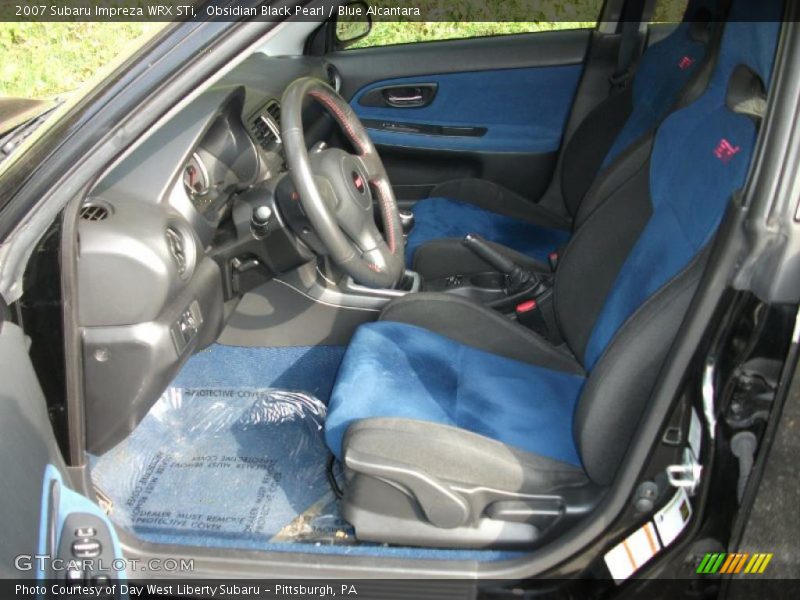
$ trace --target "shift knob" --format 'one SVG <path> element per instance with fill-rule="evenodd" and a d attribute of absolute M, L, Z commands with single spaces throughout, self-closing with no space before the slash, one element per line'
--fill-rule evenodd
<path fill-rule="evenodd" d="M 415 221 L 415 217 L 413 212 L 408 210 L 400 210 L 398 212 L 403 233 L 407 236 L 410 233 L 414 226 Z"/>
<path fill-rule="evenodd" d="M 268 224 L 271 219 L 272 215 L 272 211 L 270 207 L 265 205 L 257 206 L 253 211 L 252 216 L 252 221 L 254 225 L 260 226 L 264 226 Z"/>
<path fill-rule="evenodd" d="M 254 208 L 251 215 L 251 225 L 254 233 L 258 236 L 264 236 L 268 231 L 268 227 L 272 218 L 273 212 L 269 206 L 261 205 Z"/>

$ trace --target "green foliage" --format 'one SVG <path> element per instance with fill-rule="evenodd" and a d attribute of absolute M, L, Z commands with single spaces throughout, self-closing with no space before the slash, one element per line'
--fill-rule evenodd
<path fill-rule="evenodd" d="M 118 56 L 125 56 L 147 35 L 162 27 L 162 23 L 124 23 L 50 22 L 10 23 L 0 23 L 0 95 L 27 97 L 45 97 L 69 91 L 78 87 Z M 386 21 L 377 19 L 370 34 L 351 47 L 376 46 L 424 41 L 592 27 L 599 13 L 603 0 L 417 0 L 414 5 L 423 6 L 443 22 Z M 653 20 L 661 22 L 680 20 L 688 0 L 658 0 Z M 395 0 L 372 0 L 372 5 L 392 7 L 401 5 Z"/>
<path fill-rule="evenodd" d="M 75 89 L 90 78 L 102 67 L 121 54 L 127 54 L 138 39 L 164 25 L 157 23 L 20 22 L 3 22 L 0 26 L 0 95 L 26 97 L 46 97 Z"/>
<path fill-rule="evenodd" d="M 361 48 L 365 47 L 451 39 L 513 34 L 586 27 L 594 27 L 594 22 L 467 22 L 381 22 L 373 23 L 373 29 L 368 36 L 349 47 L 352 48 Z"/>
<path fill-rule="evenodd" d="M 422 7 L 424 15 L 435 15 L 438 21 L 418 22 L 400 17 L 395 21 L 376 19 L 370 35 L 348 47 L 355 48 L 451 39 L 594 27 L 602 9 L 603 0 L 415 0 L 410 5 Z M 657 0 L 653 18 L 653 22 L 673 22 L 680 21 L 685 11 L 688 0 Z M 377 7 L 392 7 L 401 5 L 395 0 L 369 0 L 368 4 Z"/>
<path fill-rule="evenodd" d="M 418 22 L 400 17 L 397 21 L 375 19 L 372 32 L 365 38 L 349 47 L 354 48 L 461 38 L 477 37 L 590 27 L 594 26 L 602 5 L 602 0 L 415 0 L 411 5 L 420 7 L 425 15 L 437 17 L 437 21 Z M 376 7 L 389 7 L 400 6 L 395 0 L 370 0 L 369 4 Z"/>

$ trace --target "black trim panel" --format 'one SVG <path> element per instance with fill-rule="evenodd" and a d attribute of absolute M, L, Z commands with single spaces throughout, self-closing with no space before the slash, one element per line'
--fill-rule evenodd
<path fill-rule="evenodd" d="M 437 125 L 403 122 L 398 122 L 386 120 L 363 119 L 362 124 L 369 129 L 398 132 L 421 134 L 435 136 L 464 137 L 483 137 L 488 131 L 487 127 L 469 126 L 457 126 Z"/>

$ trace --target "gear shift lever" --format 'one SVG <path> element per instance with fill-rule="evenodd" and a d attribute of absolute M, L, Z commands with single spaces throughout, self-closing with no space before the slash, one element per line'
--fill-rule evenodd
<path fill-rule="evenodd" d="M 506 276 L 508 293 L 512 295 L 526 289 L 537 287 L 541 282 L 537 274 L 522 268 L 490 246 L 482 237 L 475 234 L 467 234 L 462 241 L 463 244 L 491 266 Z"/>
<path fill-rule="evenodd" d="M 413 212 L 409 210 L 399 210 L 398 212 L 403 233 L 406 238 L 413 228 L 415 221 L 415 217 Z"/>

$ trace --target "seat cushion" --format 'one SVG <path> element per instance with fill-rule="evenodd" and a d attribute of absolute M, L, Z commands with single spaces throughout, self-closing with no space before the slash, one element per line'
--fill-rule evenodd
<path fill-rule="evenodd" d="M 349 424 L 371 417 L 399 417 L 459 427 L 501 442 L 511 447 L 575 465 L 581 464 L 572 436 L 573 414 L 584 380 L 582 376 L 560 372 L 487 353 L 416 326 L 398 322 L 382 321 L 361 326 L 353 338 L 344 357 L 332 394 L 326 426 L 326 441 L 337 458 L 342 458 L 342 441 Z"/>
<path fill-rule="evenodd" d="M 488 240 L 508 247 L 522 254 L 546 262 L 548 254 L 568 241 L 570 234 L 569 230 L 546 227 L 533 222 L 501 214 L 479 207 L 474 204 L 446 198 L 428 198 L 415 203 L 413 211 L 417 222 L 408 238 L 406 247 L 407 261 L 411 265 L 415 249 L 426 242 L 443 238 L 462 238 L 469 233 L 481 235 Z"/>

